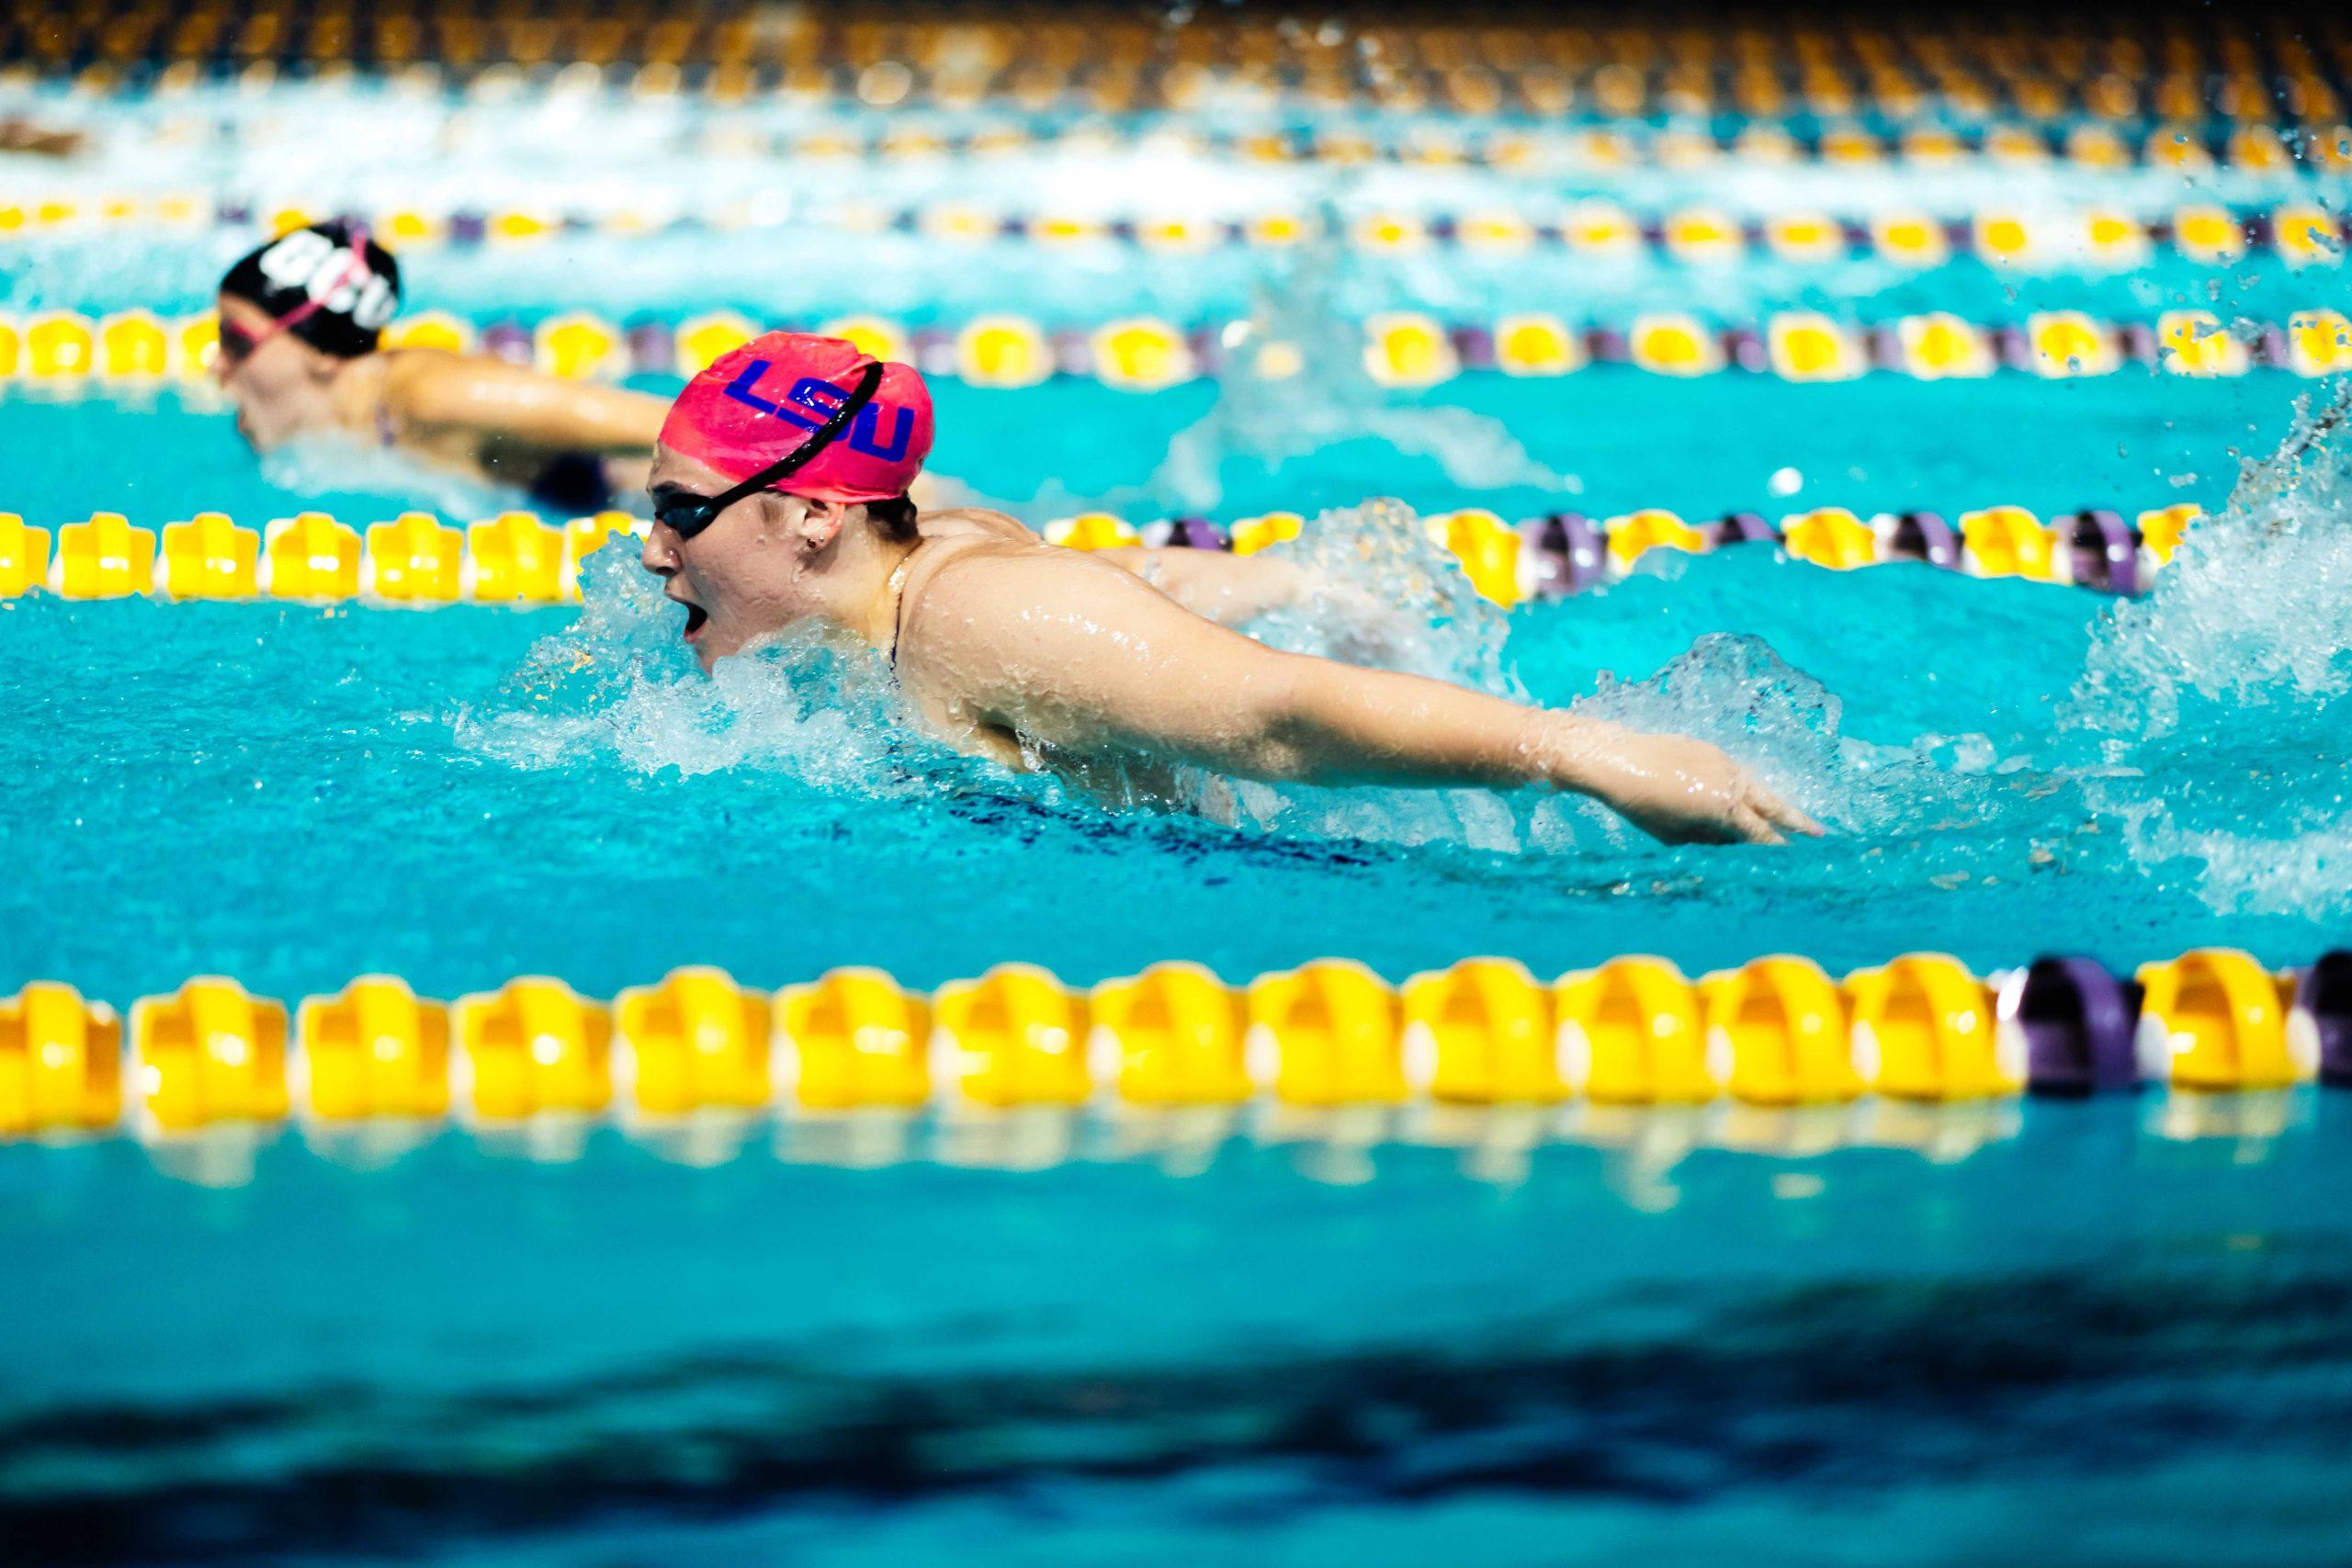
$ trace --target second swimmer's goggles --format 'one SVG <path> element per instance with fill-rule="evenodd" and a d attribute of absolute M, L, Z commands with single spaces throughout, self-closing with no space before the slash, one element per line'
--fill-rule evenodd
<path fill-rule="evenodd" d="M 884 366 L 877 361 L 865 366 L 858 384 L 809 437 L 782 459 L 756 472 L 718 495 L 705 497 L 684 492 L 668 492 L 656 502 L 654 520 L 669 528 L 682 539 L 690 539 L 708 527 L 725 510 L 742 499 L 771 487 L 802 468 L 843 432 L 876 393 L 884 376 Z"/>

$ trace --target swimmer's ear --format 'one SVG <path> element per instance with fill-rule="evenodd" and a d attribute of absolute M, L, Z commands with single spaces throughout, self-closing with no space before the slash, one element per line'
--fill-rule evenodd
<path fill-rule="evenodd" d="M 839 535 L 847 519 L 848 508 L 844 503 L 810 498 L 797 498 L 802 512 L 792 528 L 813 551 L 828 548 Z"/>

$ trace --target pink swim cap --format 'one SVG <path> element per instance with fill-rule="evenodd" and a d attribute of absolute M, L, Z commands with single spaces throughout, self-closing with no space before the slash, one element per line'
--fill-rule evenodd
<path fill-rule="evenodd" d="M 764 333 L 721 356 L 688 382 L 667 416 L 660 435 L 661 444 L 739 482 L 787 456 L 822 424 L 857 387 L 862 370 L 877 362 L 846 340 L 779 331 Z M 930 452 L 933 436 L 933 409 L 927 388 L 918 371 L 903 364 L 884 361 L 884 375 L 875 395 L 843 432 L 801 469 L 778 482 L 777 490 L 815 499 L 857 503 L 905 495 Z"/>

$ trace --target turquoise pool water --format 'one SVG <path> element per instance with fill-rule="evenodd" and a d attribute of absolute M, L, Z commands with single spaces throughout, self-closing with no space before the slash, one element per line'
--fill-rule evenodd
<path fill-rule="evenodd" d="M 867 269 L 814 266 L 838 240 L 419 252 L 415 299 L 471 313 L 755 306 L 798 318 L 841 310 L 1245 312 L 1320 346 L 1316 378 L 1124 394 L 1069 381 L 1016 392 L 941 386 L 937 468 L 1035 521 L 1078 507 L 1326 512 L 1297 548 L 1329 562 L 1374 539 L 1374 586 L 1454 581 L 1404 509 L 1758 509 L 2202 504 L 2217 513 L 2143 603 L 1898 566 L 1841 576 L 1736 549 L 1507 617 L 1450 587 L 1405 594 L 1401 663 L 1721 740 L 1835 829 L 1792 851 L 1662 849 L 1559 801 L 1257 791 L 1239 822 L 1097 806 L 950 759 L 896 724 L 865 670 L 786 648 L 699 678 L 622 552 L 598 558 L 582 611 L 423 613 L 30 599 L 0 604 L 0 989 L 52 977 L 119 1003 L 207 972 L 292 997 L 383 969 L 444 997 L 543 971 L 596 996 L 698 962 L 766 987 L 865 962 L 922 986 L 1023 958 L 1081 984 L 1182 956 L 1236 977 L 1339 953 L 1395 976 L 1486 953 L 1551 973 L 1640 950 L 1699 971 L 1784 949 L 1840 967 L 1937 948 L 1984 968 L 2069 950 L 2124 966 L 2212 942 L 2301 963 L 2352 925 L 2349 447 L 2290 451 L 2332 391 L 2280 375 L 1800 386 L 1728 376 L 1679 383 L 1607 367 L 1548 382 L 1470 375 L 1419 394 L 1374 389 L 1348 366 L 1352 317 L 1372 307 L 1749 310 L 1859 298 L 1873 320 L 1911 309 L 2285 311 L 2346 303 L 2335 274 L 2278 267 L 2011 276 L 1964 260 L 1922 276 L 1307 254 L 1180 263 L 893 245 Z M 2307 1090 L 2192 1137 L 2163 1103 L 2023 1107 L 1960 1164 L 1881 1148 L 1796 1156 L 1552 1146 L 1474 1179 L 1456 1152 L 1407 1146 L 1350 1156 L 1229 1144 L 1188 1180 L 1150 1162 L 1080 1159 L 1020 1174 L 927 1160 L 835 1170 L 794 1147 L 692 1170 L 605 1134 L 557 1165 L 448 1136 L 381 1170 L 279 1142 L 229 1191 L 170 1180 L 130 1144 L 0 1152 L 0 1532 L 40 1561 L 923 1562 L 984 1551 L 1005 1562 L 1720 1562 L 2278 1560 L 2344 1556 L 2346 1105 Z M 332 453 L 258 468 L 201 400 L 48 395 L 0 393 L 0 506 L 47 525 L 110 507 L 150 525 L 213 507 L 253 525 L 312 505 L 360 522 L 418 503 L 492 504 Z M 42 242 L 0 254 L 0 307 L 196 310 L 237 236 Z M 1272 194 L 1318 201 L 1507 199 L 1510 181 L 1424 170 L 1380 189 L 1306 170 Z M 2158 206 L 2209 192 L 2143 172 L 2103 185 L 2069 171 L 2024 194 Z M 1664 203 L 1729 184 L 1634 170 L 1618 194 Z M 2016 178 L 1978 172 L 1928 192 L 1945 201 L 2018 199 Z M 232 181 L 249 165 L 216 146 L 152 178 Z M 1781 197 L 1888 200 L 1892 174 Z M 514 178 L 479 158 L 452 178 L 493 197 Z"/>

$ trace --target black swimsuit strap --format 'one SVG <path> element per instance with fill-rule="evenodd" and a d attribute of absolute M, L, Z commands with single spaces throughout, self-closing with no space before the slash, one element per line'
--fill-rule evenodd
<path fill-rule="evenodd" d="M 898 601 L 894 605 L 893 634 L 887 660 L 894 677 L 897 671 L 900 639 L 902 633 L 907 585 L 910 578 L 910 566 L 915 555 L 930 541 L 919 539 L 895 569 L 893 575 L 899 579 Z"/>

